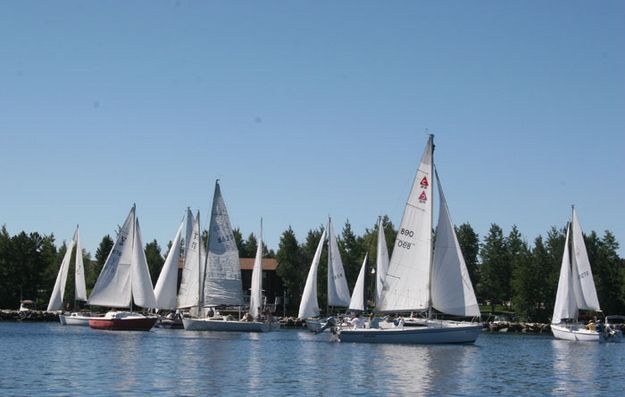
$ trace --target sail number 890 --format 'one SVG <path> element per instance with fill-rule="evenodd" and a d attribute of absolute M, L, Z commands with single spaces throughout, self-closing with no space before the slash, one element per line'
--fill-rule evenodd
<path fill-rule="evenodd" d="M 412 237 L 414 236 L 414 232 L 410 230 L 402 228 L 401 227 L 400 234 L 408 237 Z"/>

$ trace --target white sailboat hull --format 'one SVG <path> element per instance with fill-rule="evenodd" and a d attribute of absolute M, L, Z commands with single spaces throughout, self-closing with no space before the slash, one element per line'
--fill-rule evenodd
<path fill-rule="evenodd" d="M 209 331 L 232 332 L 269 332 L 279 329 L 279 323 L 275 322 L 238 321 L 232 320 L 210 319 L 201 319 L 183 318 L 183 325 L 185 330 L 196 331 Z"/>
<path fill-rule="evenodd" d="M 89 326 L 89 320 L 97 318 L 102 316 L 96 316 L 82 315 L 78 313 L 72 313 L 69 315 L 62 315 L 64 314 L 59 315 L 59 320 L 62 325 L 77 326 Z"/>
<path fill-rule="evenodd" d="M 583 324 L 577 324 L 561 325 L 551 324 L 551 329 L 553 334 L 555 338 L 559 339 L 572 341 L 593 342 L 598 342 L 600 334 L 596 331 L 587 330 Z"/>
<path fill-rule="evenodd" d="M 474 343 L 481 333 L 482 325 L 480 324 L 464 322 L 457 322 L 438 321 L 434 322 L 428 322 L 424 327 L 414 326 L 407 327 L 403 326 L 389 328 L 339 329 L 338 334 L 339 341 L 344 342 L 369 343 L 412 344 L 467 344 Z"/>

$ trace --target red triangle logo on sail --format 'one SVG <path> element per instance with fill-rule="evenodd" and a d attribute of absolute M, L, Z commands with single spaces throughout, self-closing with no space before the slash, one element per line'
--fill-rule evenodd
<path fill-rule="evenodd" d="M 419 202 L 424 203 L 427 201 L 427 196 L 425 192 L 426 191 L 423 191 L 418 198 Z"/>
<path fill-rule="evenodd" d="M 429 184 L 426 176 L 424 176 L 420 182 L 420 186 L 425 189 L 426 188 L 430 185 Z"/>

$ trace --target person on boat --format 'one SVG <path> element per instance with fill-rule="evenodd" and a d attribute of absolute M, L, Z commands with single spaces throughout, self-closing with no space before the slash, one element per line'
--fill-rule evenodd
<path fill-rule="evenodd" d="M 586 327 L 586 329 L 590 331 L 594 331 L 596 330 L 596 326 L 593 320 L 590 320 Z"/>
<path fill-rule="evenodd" d="M 364 328 L 365 322 L 361 319 L 359 314 L 356 314 L 355 316 L 350 322 L 354 329 L 363 328 Z"/>
<path fill-rule="evenodd" d="M 602 333 L 604 331 L 604 327 L 602 323 L 601 324 L 601 320 L 597 320 L 596 329 L 597 332 Z"/>

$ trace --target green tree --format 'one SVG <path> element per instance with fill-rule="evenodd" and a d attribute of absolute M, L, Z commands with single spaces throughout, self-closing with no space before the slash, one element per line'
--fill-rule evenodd
<path fill-rule="evenodd" d="M 95 262 L 91 262 L 91 269 L 87 273 L 86 277 L 86 281 L 87 289 L 90 290 L 92 289 L 112 248 L 113 248 L 114 242 L 111 237 L 111 236 L 107 234 L 102 239 L 96 251 L 95 258 Z"/>
<path fill-rule="evenodd" d="M 586 239 L 587 248 L 597 291 L 598 298 L 603 312 L 607 314 L 625 313 L 625 303 L 623 295 L 623 270 L 618 253 L 619 245 L 614 236 L 611 232 L 606 230 L 602 239 L 598 238 L 597 234 L 593 231 Z"/>
<path fill-rule="evenodd" d="M 281 279 L 285 289 L 287 300 L 287 312 L 290 314 L 296 313 L 301 297 L 303 286 L 301 285 L 302 281 L 301 269 L 302 265 L 302 257 L 297 239 L 290 225 L 289 227 L 282 235 L 279 242 L 279 247 L 276 256 L 279 265 L 276 271 L 278 275 Z"/>
<path fill-rule="evenodd" d="M 352 290 L 358 276 L 365 254 L 367 250 L 364 246 L 365 241 L 363 237 L 356 236 L 352 229 L 350 222 L 347 219 L 342 231 L 341 237 L 338 242 L 345 274 L 350 291 Z"/>
<path fill-rule="evenodd" d="M 492 312 L 496 303 L 506 304 L 506 299 L 509 295 L 512 269 L 508 261 L 508 256 L 506 244 L 502 229 L 497 224 L 492 224 L 488 234 L 485 239 L 481 247 L 480 254 L 482 261 L 480 272 L 481 276 L 480 295 L 490 301 Z"/>
<path fill-rule="evenodd" d="M 161 248 L 158 244 L 156 238 L 151 242 L 145 245 L 145 253 L 150 275 L 153 285 L 155 285 L 157 280 L 159 276 L 165 260 L 161 254 Z"/>
<path fill-rule="evenodd" d="M 458 240 L 467 268 L 472 284 L 477 287 L 479 281 L 478 274 L 478 258 L 480 246 L 479 237 L 469 223 L 465 223 L 455 228 Z M 480 295 L 477 300 L 481 300 Z"/>

